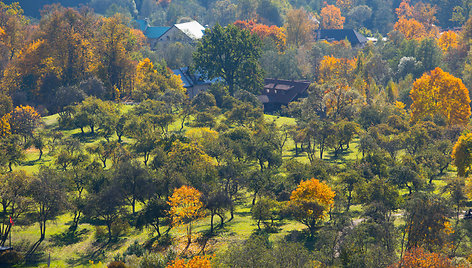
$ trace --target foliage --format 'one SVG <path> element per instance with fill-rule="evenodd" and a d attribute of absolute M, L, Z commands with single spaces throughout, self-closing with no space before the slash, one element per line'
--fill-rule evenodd
<path fill-rule="evenodd" d="M 259 65 L 257 61 L 260 57 L 261 52 L 260 48 L 261 42 L 258 36 L 249 32 L 248 30 L 242 30 L 234 25 L 229 25 L 224 28 L 219 25 L 217 25 L 212 28 L 206 30 L 206 34 L 198 44 L 197 50 L 194 54 L 194 61 L 197 68 L 205 74 L 208 78 L 213 79 L 221 76 L 227 84 L 230 94 L 234 94 L 237 88 L 240 88 L 257 94 L 261 90 L 262 76 Z"/>
<path fill-rule="evenodd" d="M 468 177 L 472 163 L 472 153 L 471 149 L 472 143 L 472 133 L 460 136 L 455 144 L 451 155 L 454 161 L 454 164 L 457 168 L 458 175 L 464 177 Z"/>
<path fill-rule="evenodd" d="M 328 185 L 314 178 L 310 180 L 301 181 L 297 188 L 292 193 L 290 197 L 290 202 L 289 204 L 290 210 L 295 219 L 306 225 L 310 230 L 312 237 L 319 222 L 325 218 L 326 212 L 330 209 L 334 202 L 335 193 Z"/>
<path fill-rule="evenodd" d="M 315 29 L 319 26 L 311 19 L 312 15 L 308 13 L 303 9 L 294 9 L 288 11 L 287 14 L 286 22 L 284 26 L 287 32 L 287 43 L 292 45 L 296 47 L 300 47 L 313 41 L 313 37 Z"/>
<path fill-rule="evenodd" d="M 343 25 L 345 21 L 345 17 L 341 17 L 341 10 L 337 7 L 333 5 L 326 5 L 325 7 L 321 9 L 321 13 L 320 14 L 322 18 L 322 28 L 327 29 L 343 29 Z"/>
<path fill-rule="evenodd" d="M 203 256 L 196 256 L 192 258 L 186 262 L 185 259 L 181 259 L 179 258 L 175 260 L 174 260 L 166 267 L 169 268 L 200 268 L 200 267 L 204 268 L 208 268 L 212 267 L 211 262 L 211 256 L 205 255 Z"/>
<path fill-rule="evenodd" d="M 428 116 L 443 116 L 449 125 L 453 125 L 457 124 L 462 125 L 466 125 L 470 116 L 469 94 L 467 89 L 460 79 L 455 77 L 439 68 L 437 68 L 429 73 L 425 73 L 422 77 L 416 80 L 410 93 L 413 103 L 411 107 L 411 116 L 413 121 L 417 121 Z"/>

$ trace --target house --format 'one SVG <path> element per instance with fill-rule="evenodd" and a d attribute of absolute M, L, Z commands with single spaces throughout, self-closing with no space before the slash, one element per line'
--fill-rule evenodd
<path fill-rule="evenodd" d="M 216 78 L 212 80 L 206 79 L 199 73 L 195 72 L 191 72 L 191 71 L 188 67 L 185 67 L 174 70 L 173 69 L 173 73 L 180 76 L 183 82 L 183 87 L 187 90 L 187 94 L 190 99 L 194 98 L 197 94 L 203 91 L 207 91 L 211 85 L 221 80 L 222 79 Z"/>
<path fill-rule="evenodd" d="M 307 91 L 310 85 L 310 82 L 305 80 L 286 80 L 266 78 L 264 82 L 264 88 L 262 94 L 257 97 L 263 103 L 265 112 L 273 112 L 280 109 L 283 106 L 287 106 L 291 102 L 298 100 L 300 98 L 304 98 L 308 96 L 308 92 Z"/>
<path fill-rule="evenodd" d="M 350 43 L 352 47 L 365 45 L 368 41 L 368 39 L 364 36 L 358 32 L 352 29 L 319 29 L 317 32 L 316 39 L 317 41 L 324 40 L 329 41 L 327 42 L 337 41 L 348 40 Z"/>
<path fill-rule="evenodd" d="M 138 27 L 144 34 L 148 39 L 152 49 L 159 43 L 179 42 L 184 43 L 193 43 L 202 38 L 204 33 L 205 29 L 201 24 L 196 21 L 192 21 L 184 23 L 175 24 L 171 27 L 163 26 L 150 26 L 148 19 L 138 20 L 136 22 Z"/>

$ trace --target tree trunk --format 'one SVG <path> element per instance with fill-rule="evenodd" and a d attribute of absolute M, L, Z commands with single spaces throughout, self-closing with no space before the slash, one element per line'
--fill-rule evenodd
<path fill-rule="evenodd" d="M 211 222 L 210 231 L 211 235 L 213 232 L 213 226 L 214 228 L 213 223 L 214 214 L 212 211 L 211 213 Z"/>
<path fill-rule="evenodd" d="M 41 149 L 39 149 L 39 153 L 40 152 L 38 160 L 41 160 L 43 154 L 43 150 Z"/>

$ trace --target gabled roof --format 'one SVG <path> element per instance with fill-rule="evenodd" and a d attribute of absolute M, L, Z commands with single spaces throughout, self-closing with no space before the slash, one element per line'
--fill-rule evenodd
<path fill-rule="evenodd" d="M 322 30 L 318 30 L 317 39 L 317 40 L 338 41 L 344 40 L 347 39 L 351 44 L 353 46 L 366 43 L 368 41 L 366 37 L 356 31 L 352 29 L 320 29 Z"/>
<path fill-rule="evenodd" d="M 175 24 L 174 26 L 185 34 L 190 38 L 194 40 L 201 39 L 203 36 L 205 29 L 201 24 L 196 21 L 191 21 L 185 23 Z"/>
<path fill-rule="evenodd" d="M 157 26 L 159 27 L 147 27 L 146 31 L 144 33 L 146 37 L 153 39 L 157 39 L 159 38 L 167 32 L 171 27 L 161 26 Z"/>
<path fill-rule="evenodd" d="M 263 103 L 267 103 L 287 105 L 291 102 L 295 100 L 305 93 L 310 85 L 310 81 L 300 80 L 284 80 L 267 78 L 264 82 L 265 82 L 263 94 L 257 97 Z"/>
<path fill-rule="evenodd" d="M 149 26 L 147 21 L 143 19 L 140 19 L 136 20 L 136 22 L 137 23 L 139 28 L 138 29 L 144 32 L 145 32 L 148 26 Z"/>
<path fill-rule="evenodd" d="M 210 85 L 219 81 L 221 81 L 221 79 L 217 78 L 211 80 L 207 79 L 204 79 L 202 75 L 200 73 L 196 72 L 191 74 L 188 67 L 183 67 L 178 69 L 172 70 L 175 75 L 180 75 L 181 79 L 182 79 L 184 88 L 187 88 L 192 87 L 198 85 Z"/>

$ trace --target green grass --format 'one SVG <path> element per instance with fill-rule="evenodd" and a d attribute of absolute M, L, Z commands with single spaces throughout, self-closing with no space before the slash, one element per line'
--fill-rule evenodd
<path fill-rule="evenodd" d="M 115 256 L 121 254 L 136 240 L 143 243 L 153 237 L 151 230 L 145 229 L 141 231 L 131 228 L 111 246 L 107 248 L 104 256 L 96 257 L 91 257 L 91 253 L 97 250 L 100 245 L 96 242 L 95 227 L 87 223 L 82 223 L 79 228 L 80 238 L 72 243 L 66 243 L 71 237 L 64 237 L 73 215 L 65 214 L 52 221 L 48 221 L 46 238 L 40 249 L 47 255 L 51 253 L 51 267 L 90 267 L 89 260 L 96 262 L 100 261 L 109 262 Z M 257 224 L 251 217 L 251 194 L 243 191 L 242 198 L 235 208 L 235 216 L 233 220 L 225 224 L 223 228 L 215 230 L 216 235 L 211 238 L 212 243 L 209 247 L 210 252 L 220 252 L 236 242 L 245 240 L 252 234 L 257 231 Z M 23 164 L 13 168 L 24 170 L 31 174 L 37 172 L 42 165 L 50 166 L 54 165 L 54 157 L 45 149 L 42 159 L 38 161 L 39 151 L 29 149 Z M 35 242 L 39 237 L 39 229 L 36 225 L 20 226 L 16 225 L 13 230 L 12 237 L 15 247 Z M 345 166 L 345 162 L 359 160 L 361 156 L 358 150 L 358 138 L 351 143 L 349 150 L 336 157 L 329 151 L 325 154 L 325 161 L 335 164 L 340 167 Z M 285 220 L 278 223 L 278 231 L 270 234 L 270 240 L 275 241 L 288 235 L 292 232 L 304 230 L 306 226 L 294 221 Z M 305 153 L 301 153 L 296 157 L 294 148 L 295 144 L 289 137 L 283 149 L 283 160 L 294 159 L 304 163 L 310 163 Z M 90 136 L 87 132 L 84 138 L 78 129 L 62 131 L 65 136 L 72 136 L 80 138 L 86 147 L 103 139 L 97 136 Z M 210 218 L 208 216 L 192 224 L 195 236 L 202 236 L 208 233 L 210 228 Z M 296 126 L 296 121 L 291 118 L 267 115 L 264 117 L 269 121 L 275 121 L 278 126 Z M 171 229 L 170 235 L 177 241 L 181 241 L 186 233 L 185 225 Z M 45 129 L 54 129 L 58 123 L 58 114 L 43 118 Z M 351 210 L 357 219 L 362 213 L 363 209 L 361 205 L 352 204 Z M 445 185 L 443 178 L 433 181 L 439 194 L 439 188 Z M 178 119 L 168 130 L 177 131 L 181 127 Z M 46 261 L 44 258 L 39 264 L 34 265 L 30 267 L 44 266 Z M 403 222 L 399 217 L 395 222 L 397 226 Z M 215 216 L 215 228 L 219 223 L 219 218 Z M 131 106 L 122 106 L 123 111 L 129 110 Z M 124 143 L 133 143 L 130 139 L 124 138 Z M 191 127 L 185 126 L 184 132 Z M 406 189 L 400 193 L 406 195 Z M 447 172 L 454 172 L 450 168 Z M 228 212 L 225 219 L 229 219 Z M 162 231 L 168 228 L 163 226 Z"/>

